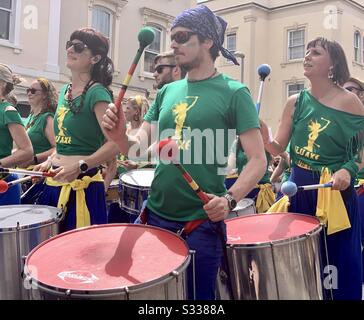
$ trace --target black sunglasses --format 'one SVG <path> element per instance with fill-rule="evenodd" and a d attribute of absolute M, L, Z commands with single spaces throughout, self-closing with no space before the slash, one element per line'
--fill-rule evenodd
<path fill-rule="evenodd" d="M 73 46 L 75 52 L 78 53 L 82 53 L 88 46 L 85 44 L 81 42 L 77 42 L 67 41 L 66 44 L 66 50 Z"/>
<path fill-rule="evenodd" d="M 355 90 L 361 92 L 362 91 L 364 91 L 359 88 L 352 86 L 348 86 L 350 87 L 346 87 L 345 89 L 351 92 L 353 92 Z"/>
<path fill-rule="evenodd" d="M 27 95 L 28 94 L 30 93 L 34 95 L 37 91 L 41 91 L 43 90 L 32 88 L 27 88 L 26 91 Z"/>
<path fill-rule="evenodd" d="M 190 40 L 191 36 L 198 34 L 196 32 L 188 31 L 179 31 L 172 35 L 171 36 L 171 42 L 174 41 L 179 44 L 183 44 Z"/>
<path fill-rule="evenodd" d="M 169 67 L 173 68 L 177 66 L 173 64 L 162 64 L 158 65 L 155 69 L 155 72 L 158 72 L 156 73 L 161 74 L 163 71 L 164 67 Z"/>

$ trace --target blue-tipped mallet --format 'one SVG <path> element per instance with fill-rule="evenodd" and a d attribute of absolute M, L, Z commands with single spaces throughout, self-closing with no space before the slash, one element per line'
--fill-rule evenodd
<path fill-rule="evenodd" d="M 287 181 L 283 183 L 281 187 L 281 192 L 289 197 L 291 197 L 295 195 L 298 191 L 313 190 L 320 188 L 325 188 L 332 187 L 332 182 L 327 183 L 323 184 L 318 184 L 302 186 L 297 186 L 294 182 L 288 181 Z"/>
<path fill-rule="evenodd" d="M 256 104 L 256 108 L 259 115 L 261 105 L 261 101 L 263 92 L 263 88 L 264 82 L 266 78 L 271 72 L 271 67 L 267 64 L 263 64 L 259 66 L 257 71 L 260 78 L 260 85 L 257 103 Z"/>

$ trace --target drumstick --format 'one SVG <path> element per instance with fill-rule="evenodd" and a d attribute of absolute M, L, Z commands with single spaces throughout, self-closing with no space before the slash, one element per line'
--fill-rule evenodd
<path fill-rule="evenodd" d="M 176 160 L 176 156 L 178 151 L 178 147 L 175 141 L 170 138 L 165 139 L 160 141 L 158 145 L 158 156 L 162 155 L 162 160 L 168 160 L 172 162 L 180 171 L 182 175 L 185 180 L 194 191 L 204 204 L 207 204 L 210 200 L 205 192 L 201 190 L 199 186 L 189 173 L 186 170 L 181 163 Z M 188 235 L 190 233 L 201 224 L 207 220 L 205 219 L 195 219 L 197 220 L 188 221 L 183 228 L 180 233 L 184 232 Z M 224 233 L 220 225 L 217 225 L 218 235 L 220 239 L 223 251 L 223 255 L 227 265 L 228 259 L 226 247 L 226 241 Z M 229 293 L 232 299 L 234 298 L 231 283 L 231 278 L 229 269 L 227 267 L 226 271 L 226 275 L 228 280 L 227 285 Z M 166 152 L 162 149 L 167 147 L 171 148 Z"/>
<path fill-rule="evenodd" d="M 165 161 L 169 161 L 175 165 L 181 172 L 184 179 L 205 205 L 209 202 L 209 199 L 205 192 L 201 190 L 199 186 L 189 173 L 186 170 L 175 158 L 178 151 L 177 144 L 171 138 L 167 138 L 160 141 L 158 145 L 158 154 L 161 158 L 161 159 Z M 195 220 L 187 222 L 182 230 L 188 234 L 207 219 L 197 219 Z M 165 149 L 168 147 L 169 149 Z"/>
<path fill-rule="evenodd" d="M 8 182 L 4 181 L 5 180 L 0 180 L 0 194 L 3 193 L 7 192 L 9 188 L 20 183 L 21 183 L 25 182 L 34 178 L 35 177 L 29 176 Z"/>
<path fill-rule="evenodd" d="M 271 70 L 271 67 L 267 64 L 263 64 L 259 66 L 258 70 L 258 74 L 260 77 L 260 85 L 257 103 L 256 104 L 256 108 L 259 115 L 260 112 L 261 102 L 262 98 L 264 82 L 266 77 L 270 74 Z"/>
<path fill-rule="evenodd" d="M 333 184 L 332 182 L 321 184 L 317 184 L 301 186 L 297 186 L 294 182 L 290 181 L 287 181 L 283 183 L 281 187 L 281 191 L 283 194 L 288 196 L 291 197 L 293 196 L 299 191 L 313 190 L 321 188 L 331 188 Z"/>
<path fill-rule="evenodd" d="M 158 146 L 158 153 L 162 160 L 172 162 L 181 172 L 183 177 L 192 189 L 202 201 L 206 205 L 210 200 L 204 191 L 202 191 L 200 187 L 192 177 L 186 170 L 181 163 L 180 163 L 175 159 L 178 151 L 178 148 L 175 142 L 170 137 L 165 139 L 161 140 Z M 168 149 L 165 148 L 170 148 Z"/>
<path fill-rule="evenodd" d="M 4 168 L 0 168 L 0 173 L 14 173 L 22 175 L 29 175 L 35 177 L 53 177 L 57 174 L 56 173 L 48 172 L 44 172 L 25 170 L 18 169 Z"/>

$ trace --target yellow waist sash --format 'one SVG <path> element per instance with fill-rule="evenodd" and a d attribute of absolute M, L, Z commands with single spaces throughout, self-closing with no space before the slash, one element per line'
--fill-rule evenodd
<path fill-rule="evenodd" d="M 275 201 L 275 195 L 272 189 L 272 185 L 268 183 L 264 184 L 260 184 L 256 186 L 256 187 L 260 189 L 258 194 L 257 197 L 256 204 L 257 212 L 260 213 L 264 213 L 272 206 Z"/>
<path fill-rule="evenodd" d="M 51 178 L 46 178 L 46 184 L 50 186 L 57 187 L 62 187 L 59 198 L 58 202 L 57 207 L 66 211 L 67 210 L 66 206 L 69 200 L 71 190 L 74 190 L 76 193 L 76 228 L 82 228 L 80 227 L 90 226 L 90 215 L 89 211 L 87 207 L 84 189 L 87 189 L 90 183 L 95 182 L 103 182 L 102 174 L 99 172 L 92 177 L 85 176 L 81 179 L 77 179 L 69 183 L 60 183 L 55 181 Z"/>

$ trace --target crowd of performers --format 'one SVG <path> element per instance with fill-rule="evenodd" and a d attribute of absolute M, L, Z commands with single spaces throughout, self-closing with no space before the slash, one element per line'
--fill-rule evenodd
<path fill-rule="evenodd" d="M 13 74 L 8 66 L 0 63 L 0 168 L 22 168 L 54 172 L 56 176 L 24 185 L 16 185 L 0 195 L 0 205 L 27 203 L 43 204 L 61 208 L 66 212 L 61 231 L 97 224 L 112 222 L 130 222 L 121 209 L 109 215 L 105 195 L 113 179 L 130 170 L 150 166 L 155 167 L 155 175 L 146 205 L 136 223 L 146 223 L 176 232 L 183 229 L 189 221 L 204 219 L 196 228 L 182 233 L 190 248 L 196 251 L 196 299 L 214 299 L 216 278 L 223 253 L 222 235 L 226 238 L 225 218 L 239 200 L 246 198 L 254 198 L 258 212 L 285 211 L 319 216 L 327 224 L 327 246 L 329 263 L 338 268 L 338 287 L 333 292 L 334 299 L 362 299 L 362 242 L 364 210 L 363 132 L 364 126 L 364 83 L 350 76 L 344 51 L 338 43 L 322 38 L 316 38 L 308 43 L 303 65 L 303 75 L 311 82 L 308 88 L 289 98 L 283 111 L 277 132 L 272 137 L 266 124 L 259 118 L 249 90 L 245 85 L 217 71 L 214 64 L 218 54 L 238 65 L 235 56 L 222 46 L 227 22 L 202 5 L 182 12 L 174 21 L 171 28 L 171 53 L 161 54 L 155 60 L 156 98 L 150 107 L 146 97 L 138 96 L 127 98 L 120 113 L 113 103 L 113 94 L 110 90 L 114 69 L 110 58 L 108 39 L 92 29 L 84 28 L 73 32 L 66 44 L 66 65 L 71 73 L 71 80 L 57 93 L 52 83 L 47 79 L 37 78 L 26 91 L 32 111 L 24 123 L 15 107 L 13 88 L 21 80 Z M 193 157 L 195 141 L 186 135 L 186 130 L 223 130 L 225 136 L 220 146 L 201 144 L 202 164 L 184 163 L 185 168 L 208 195 L 210 201 L 204 205 L 173 165 L 160 162 L 155 165 L 129 156 L 131 147 L 148 144 L 147 157 L 152 151 L 154 132 L 160 133 L 168 129 L 173 130 L 181 158 L 184 153 L 191 152 Z M 287 179 L 299 185 L 333 182 L 332 188 L 301 192 L 290 198 L 279 193 L 279 183 Z M 222 165 L 217 161 L 225 150 L 230 150 L 231 154 L 225 164 L 225 175 L 221 174 Z M 232 145 L 227 138 L 228 129 L 236 129 L 236 141 Z M 192 269 L 188 269 L 188 295 L 192 297 Z M 17 175 L 3 173 L 0 178 L 8 182 L 18 179 Z M 206 160 L 209 154 L 214 154 L 214 161 L 208 164 Z"/>

